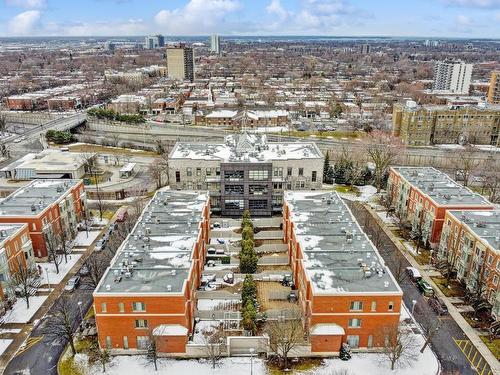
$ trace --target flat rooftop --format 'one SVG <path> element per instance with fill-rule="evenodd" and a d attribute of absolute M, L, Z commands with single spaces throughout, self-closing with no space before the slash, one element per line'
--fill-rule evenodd
<path fill-rule="evenodd" d="M 82 153 L 76 153 L 51 149 L 47 149 L 37 154 L 33 153 L 28 154 L 0 170 L 1 171 L 9 171 L 15 169 L 33 169 L 37 171 L 44 172 L 72 171 L 78 169 L 85 164 L 85 161 Z"/>
<path fill-rule="evenodd" d="M 447 212 L 464 223 L 479 237 L 497 251 L 500 249 L 500 209 L 494 209 L 496 210 L 474 211 L 459 211 L 455 210 Z"/>
<path fill-rule="evenodd" d="M 267 162 L 275 160 L 289 160 L 320 159 L 324 156 L 314 142 L 299 142 L 289 143 L 267 142 L 267 138 L 265 135 L 242 133 L 235 135 L 230 135 L 226 137 L 225 143 L 218 144 L 196 143 L 189 143 L 181 142 L 176 144 L 170 155 L 170 159 L 213 160 L 218 160 L 222 162 Z"/>
<path fill-rule="evenodd" d="M 122 244 L 96 290 L 96 293 L 181 293 L 192 266 L 192 252 L 200 234 L 200 223 L 202 219 L 203 209 L 208 203 L 208 193 L 167 191 L 157 192 L 144 210 L 140 218 L 127 238 Z"/>
<path fill-rule="evenodd" d="M 416 188 L 429 197 L 440 206 L 483 206 L 491 206 L 493 205 L 480 195 L 473 192 L 469 189 L 458 183 L 444 173 L 432 167 L 391 167 L 397 172 L 407 181 Z"/>
<path fill-rule="evenodd" d="M 8 223 L 10 224 L 0 224 L 0 249 L 4 247 L 5 242 L 12 236 L 13 236 L 23 228 L 26 224 L 12 224 Z"/>
<path fill-rule="evenodd" d="M 286 191 L 285 199 L 290 209 L 290 216 L 295 228 L 295 233 L 304 255 L 303 263 L 305 270 L 316 294 L 370 293 L 379 294 L 389 293 L 393 294 L 402 292 L 377 250 L 358 224 L 348 208 L 336 192 L 296 192 Z"/>
<path fill-rule="evenodd" d="M 2 200 L 0 200 L 0 216 L 36 216 L 42 212 L 48 207 L 55 203 L 68 192 L 67 191 L 76 186 L 82 180 L 75 180 L 65 179 L 66 180 L 34 180 L 27 185 L 17 190 Z"/>

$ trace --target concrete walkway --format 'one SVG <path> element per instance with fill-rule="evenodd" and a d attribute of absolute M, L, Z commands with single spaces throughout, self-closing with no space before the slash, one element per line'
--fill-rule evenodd
<path fill-rule="evenodd" d="M 475 329 L 473 329 L 463 317 L 458 310 L 443 293 L 430 277 L 427 268 L 429 267 L 423 267 L 411 256 L 398 238 L 388 228 L 376 212 L 368 205 L 366 205 L 367 210 L 380 225 L 379 225 L 389 237 L 396 246 L 405 257 L 411 265 L 419 270 L 424 280 L 428 282 L 433 287 L 437 294 L 445 303 L 448 309 L 450 315 L 460 327 L 490 367 L 493 374 L 500 374 L 500 363 L 484 343 L 479 336 Z"/>

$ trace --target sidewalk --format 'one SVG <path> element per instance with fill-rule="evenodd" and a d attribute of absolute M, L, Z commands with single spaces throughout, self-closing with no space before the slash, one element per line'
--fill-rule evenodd
<path fill-rule="evenodd" d="M 409 254 L 404 246 L 396 236 L 387 227 L 378 214 L 369 205 L 365 205 L 367 210 L 400 251 L 412 266 L 419 270 L 424 280 L 430 284 L 434 289 L 439 297 L 444 301 L 448 309 L 450 315 L 460 327 L 468 338 L 479 352 L 483 358 L 488 364 L 493 374 L 500 374 L 500 363 L 483 342 L 475 330 L 470 326 L 457 309 L 442 292 L 430 277 L 428 267 L 423 267 Z"/>
<path fill-rule="evenodd" d="M 52 291 L 42 305 L 29 321 L 31 322 L 22 325 L 16 324 L 15 328 L 21 328 L 21 332 L 16 334 L 15 337 L 11 337 L 13 341 L 0 357 L 0 373 L 2 373 L 10 361 L 16 354 L 26 341 L 37 324 L 46 314 L 55 302 L 62 294 L 64 290 L 64 287 L 69 279 L 76 274 L 92 251 L 93 247 L 89 246 L 67 274 L 66 275 L 57 286 L 53 287 Z M 9 324 L 2 328 L 13 328 L 15 325 Z"/>

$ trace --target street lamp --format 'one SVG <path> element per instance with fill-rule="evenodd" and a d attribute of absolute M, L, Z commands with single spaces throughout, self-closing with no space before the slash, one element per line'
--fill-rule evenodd
<path fill-rule="evenodd" d="M 46 274 L 48 286 L 49 291 L 50 293 L 50 282 L 49 278 L 48 267 L 44 267 Z"/>
<path fill-rule="evenodd" d="M 253 357 L 255 349 L 253 348 L 251 348 L 249 349 L 251 361 L 251 370 L 250 375 L 253 375 Z"/>
<path fill-rule="evenodd" d="M 78 305 L 81 319 L 82 322 L 83 320 L 83 315 L 81 305 L 82 307 L 82 301 L 78 301 Z"/>
<path fill-rule="evenodd" d="M 411 313 L 413 317 L 414 314 L 414 310 L 417 302 L 416 300 L 412 300 L 412 308 Z"/>

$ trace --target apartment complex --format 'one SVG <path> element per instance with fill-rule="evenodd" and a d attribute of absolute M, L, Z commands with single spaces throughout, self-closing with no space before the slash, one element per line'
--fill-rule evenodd
<path fill-rule="evenodd" d="M 215 53 L 218 54 L 221 52 L 220 47 L 220 39 L 219 35 L 215 34 L 212 34 L 210 38 L 210 51 Z"/>
<path fill-rule="evenodd" d="M 489 85 L 488 93 L 487 98 L 488 102 L 494 104 L 500 104 L 500 71 L 494 71 L 492 73 Z"/>
<path fill-rule="evenodd" d="M 21 268 L 34 267 L 34 258 L 32 245 L 27 224 L 0 224 L 0 317 L 4 313 L 8 305 L 9 301 L 12 301 L 13 295 L 12 291 L 9 285 L 12 275 Z"/>
<path fill-rule="evenodd" d="M 84 214 L 87 206 L 83 183 L 81 180 L 35 180 L 11 194 L 0 202 L 0 223 L 4 224 L 17 223 L 27 224 L 36 258 L 47 258 L 47 250 L 45 238 L 45 234 L 51 233 L 57 237 L 63 230 L 66 238 L 70 239 L 74 237 L 76 225 L 79 220 Z"/>
<path fill-rule="evenodd" d="M 192 330 L 194 321 L 195 295 L 204 265 L 210 227 L 209 223 L 210 217 L 209 198 L 207 193 L 164 191 L 157 193 L 144 210 L 136 225 L 120 247 L 94 293 L 94 308 L 101 347 L 118 350 L 137 349 L 142 350 L 147 348 L 150 333 L 156 336 L 159 352 L 185 353 L 188 335 Z"/>
<path fill-rule="evenodd" d="M 206 190 L 210 192 L 212 210 L 223 215 L 240 216 L 248 208 L 254 216 L 269 216 L 274 212 L 280 212 L 283 206 L 283 190 L 311 190 L 322 189 L 324 155 L 313 142 L 282 143 L 276 142 L 268 142 L 265 135 L 243 133 L 236 135 L 229 135 L 222 144 L 177 143 L 169 155 L 169 178 L 171 190 Z"/>
<path fill-rule="evenodd" d="M 399 216 L 408 221 L 415 233 L 421 234 L 422 242 L 433 246 L 439 243 L 442 229 L 445 221 L 446 212 L 452 210 L 490 210 L 495 207 L 480 195 L 454 181 L 447 175 L 432 167 L 391 167 L 389 171 L 389 177 L 387 185 L 387 192 L 388 198 Z"/>
<path fill-rule="evenodd" d="M 447 106 L 443 105 L 418 105 L 412 101 L 408 101 L 404 104 L 395 104 L 393 108 L 393 135 L 398 136 L 406 145 L 423 146 L 438 144 L 464 144 L 499 145 L 500 125 L 500 104 L 486 105 L 482 103 L 476 106 L 462 105 Z"/>
<path fill-rule="evenodd" d="M 241 111 L 225 109 L 221 110 L 217 110 L 207 113 L 200 111 L 195 114 L 195 124 L 199 124 L 213 126 L 227 126 L 235 128 L 244 128 L 267 127 L 282 126 L 290 123 L 289 112 L 285 110 L 263 110 Z"/>
<path fill-rule="evenodd" d="M 194 53 L 193 49 L 183 44 L 179 44 L 181 45 L 167 47 L 166 51 L 167 59 L 167 66 L 168 76 L 174 79 L 194 81 Z"/>
<path fill-rule="evenodd" d="M 145 48 L 148 49 L 156 49 L 161 48 L 165 46 L 165 40 L 163 35 L 159 34 L 158 35 L 146 36 L 145 39 Z"/>
<path fill-rule="evenodd" d="M 453 264 L 457 272 L 457 278 L 465 283 L 468 290 L 486 299 L 492 305 L 492 315 L 496 320 L 500 320 L 500 209 L 481 211 L 446 211 L 445 222 L 438 250 L 438 259 L 444 259 Z"/>
<path fill-rule="evenodd" d="M 460 61 L 444 60 L 446 61 L 439 61 L 435 63 L 434 74 L 434 80 L 432 90 L 437 93 L 464 94 L 468 94 L 470 85 L 473 65 Z"/>
<path fill-rule="evenodd" d="M 402 291 L 378 252 L 359 225 L 348 208 L 337 193 L 311 192 L 286 192 L 283 213 L 283 222 L 285 241 L 288 245 L 293 276 L 298 292 L 300 306 L 306 331 L 310 331 L 312 352 L 338 352 L 342 342 L 347 342 L 354 348 L 370 348 L 383 345 L 379 335 L 385 325 L 398 324 L 401 309 Z"/>

